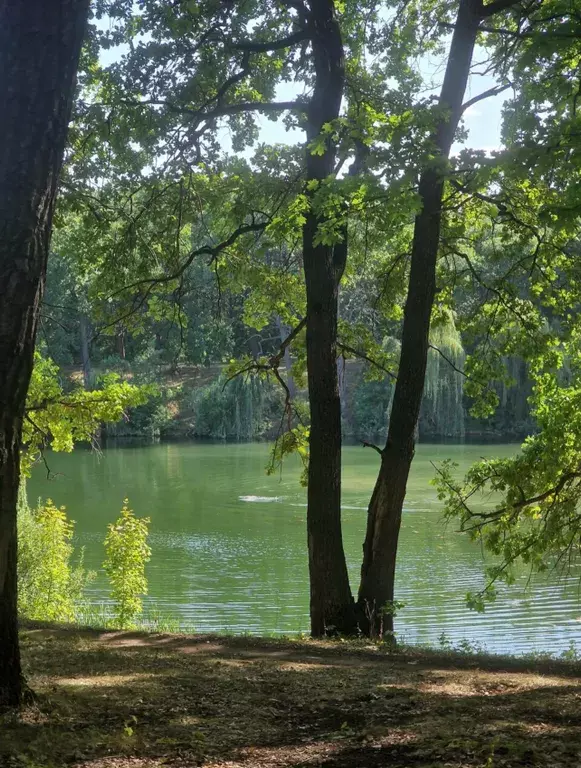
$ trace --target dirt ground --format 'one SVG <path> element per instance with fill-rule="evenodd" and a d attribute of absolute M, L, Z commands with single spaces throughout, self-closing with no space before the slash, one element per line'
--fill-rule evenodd
<path fill-rule="evenodd" d="M 394 653 L 370 646 L 330 643 L 274 641 L 256 639 L 81 631 L 43 628 L 22 631 L 23 655 L 28 680 L 38 696 L 37 704 L 20 713 L 0 715 L 0 765 L 33 768 L 153 768 L 158 766 L 257 767 L 391 768 L 541 766 L 574 768 L 581 765 L 581 667 L 558 662 L 543 665 L 487 658 L 406 652 Z"/>

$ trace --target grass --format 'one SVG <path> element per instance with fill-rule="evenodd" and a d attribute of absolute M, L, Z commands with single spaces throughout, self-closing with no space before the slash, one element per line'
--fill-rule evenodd
<path fill-rule="evenodd" d="M 255 767 L 398 768 L 546 766 L 574 766 L 580 763 L 581 665 L 559 661 L 534 662 L 479 655 L 404 650 L 396 653 L 364 642 L 346 643 L 202 635 L 194 636 L 86 630 L 30 626 L 22 630 L 23 656 L 27 678 L 39 697 L 34 707 L 0 716 L 0 766 L 23 768 L 157 768 L 161 766 Z"/>

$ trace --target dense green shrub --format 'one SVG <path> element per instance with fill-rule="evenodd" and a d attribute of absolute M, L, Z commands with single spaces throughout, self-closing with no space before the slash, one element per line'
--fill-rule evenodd
<path fill-rule="evenodd" d="M 147 543 L 150 518 L 136 518 L 133 512 L 128 506 L 128 500 L 124 500 L 120 516 L 115 523 L 109 525 L 105 542 L 106 558 L 103 566 L 111 584 L 111 596 L 114 602 L 116 625 L 122 628 L 130 628 L 135 625 L 135 620 L 143 611 L 142 596 L 147 594 L 148 588 L 145 566 L 151 555 L 151 550 Z"/>
<path fill-rule="evenodd" d="M 19 495 L 18 512 L 18 535 L 19 553 L 18 566 L 19 588 L 19 610 L 22 615 L 38 620 L 70 622 L 75 620 L 83 596 L 84 588 L 93 575 L 84 569 L 82 549 L 74 565 L 73 560 L 75 551 L 72 541 L 74 533 L 74 522 L 68 519 L 64 507 L 58 509 L 50 499 L 33 511 L 27 503 L 24 483 L 22 483 Z"/>

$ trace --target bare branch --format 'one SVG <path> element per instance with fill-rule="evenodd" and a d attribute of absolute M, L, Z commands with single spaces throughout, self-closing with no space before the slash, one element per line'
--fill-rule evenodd
<path fill-rule="evenodd" d="M 131 100 L 126 100 L 122 103 L 127 106 L 141 107 L 150 106 L 163 106 L 173 112 L 181 114 L 188 114 L 199 118 L 199 122 L 211 120 L 219 117 L 242 113 L 248 111 L 275 112 L 289 110 L 305 110 L 305 105 L 300 101 L 264 102 L 242 102 L 218 106 L 208 112 L 204 112 L 203 109 L 195 109 L 163 100 L 143 100 L 139 101 Z"/>
<path fill-rule="evenodd" d="M 503 92 L 512 86 L 511 82 L 503 85 L 490 88 L 483 92 L 473 97 L 464 103 L 461 108 L 461 112 L 463 113 L 469 108 L 475 104 L 490 97 L 495 96 Z"/>
<path fill-rule="evenodd" d="M 438 347 L 430 343 L 429 348 L 433 350 L 439 354 L 454 371 L 458 373 L 464 377 L 469 381 L 473 381 L 479 386 L 484 388 L 488 388 L 489 386 L 488 382 L 476 380 L 468 374 L 463 370 L 457 367 L 453 361 Z"/>
<path fill-rule="evenodd" d="M 121 294 L 143 286 L 145 290 L 134 298 L 132 306 L 122 315 L 100 327 L 91 339 L 92 343 L 107 329 L 121 322 L 134 314 L 143 306 L 151 294 L 155 286 L 167 283 L 180 278 L 186 270 L 198 256 L 207 255 L 211 257 L 211 262 L 216 262 L 217 258 L 222 252 L 235 243 L 238 238 L 245 234 L 264 231 L 268 222 L 253 223 L 241 225 L 225 240 L 215 246 L 203 246 L 190 252 L 180 267 L 170 274 L 157 277 L 144 278 L 118 289 L 108 296 L 109 300 Z"/>
<path fill-rule="evenodd" d="M 225 381 L 224 387 L 231 381 L 241 375 L 254 371 L 264 371 L 273 373 L 287 392 L 289 402 L 291 400 L 287 385 L 282 380 L 278 371 L 279 366 L 285 351 L 288 347 L 296 338 L 306 325 L 306 318 L 303 318 L 281 343 L 278 352 L 269 358 L 267 363 L 262 363 L 257 360 L 247 366 L 243 369 L 235 373 Z"/>
<path fill-rule="evenodd" d="M 370 442 L 366 441 L 361 441 L 364 448 L 367 447 L 371 448 L 377 452 L 382 458 L 383 456 L 383 450 L 381 449 L 376 445 Z"/>
<path fill-rule="evenodd" d="M 343 351 L 356 357 L 364 360 L 381 370 L 396 382 L 397 376 L 391 371 L 375 360 L 371 358 L 364 353 L 339 341 L 338 340 L 337 345 Z"/>
<path fill-rule="evenodd" d="M 310 36 L 306 30 L 301 30 L 293 34 L 275 41 L 266 41 L 262 42 L 244 41 L 233 43 L 232 45 L 235 49 L 251 52 L 266 52 L 278 50 L 291 47 L 297 43 L 307 40 Z"/>
<path fill-rule="evenodd" d="M 207 121 L 218 117 L 239 114 L 245 112 L 257 111 L 266 113 L 270 112 L 291 111 L 304 111 L 306 107 L 303 102 L 295 100 L 296 101 L 270 102 L 243 102 L 217 107 L 213 110 L 207 113 L 201 115 L 202 119 Z"/>

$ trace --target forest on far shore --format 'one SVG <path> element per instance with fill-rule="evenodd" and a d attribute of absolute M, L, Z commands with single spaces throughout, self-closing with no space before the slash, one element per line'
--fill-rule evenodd
<path fill-rule="evenodd" d="M 145 404 L 128 409 L 122 421 L 105 425 L 101 436 L 155 439 L 209 438 L 223 440 L 276 439 L 284 406 L 284 392 L 276 381 L 261 378 L 254 372 L 228 381 L 228 361 L 250 355 L 255 358 L 274 355 L 290 330 L 276 313 L 261 330 L 247 326 L 244 313 L 248 292 L 233 292 L 217 283 L 214 271 L 201 260 L 192 265 L 188 278 L 193 286 L 180 304 L 181 325 L 172 318 L 157 319 L 144 309 L 141 328 L 134 334 L 121 323 L 101 334 L 98 320 L 91 318 L 89 301 L 80 301 L 74 278 L 74 258 L 66 258 L 66 231 L 55 237 L 49 267 L 46 298 L 38 345 L 58 365 L 64 388 L 71 389 L 81 382 L 90 389 L 107 373 L 114 372 L 136 384 L 157 386 Z M 472 399 L 464 393 L 463 367 L 468 353 L 452 316 L 431 334 L 434 347 L 428 354 L 425 388 L 417 431 L 421 441 L 479 439 L 517 442 L 536 429 L 528 401 L 532 388 L 525 360 L 516 356 L 507 357 L 505 364 L 509 377 L 494 384 L 500 400 L 495 412 L 485 419 L 470 414 Z M 359 356 L 348 350 L 337 359 L 343 438 L 350 442 L 385 440 L 394 387 L 392 378 L 370 361 L 362 347 Z M 348 283 L 341 293 L 340 318 L 346 323 L 371 323 L 377 343 L 385 350 L 397 345 L 397 325 L 361 302 L 364 282 Z M 289 351 L 280 362 L 295 397 L 307 405 L 308 393 L 304 375 Z M 64 256 L 57 250 L 62 241 Z"/>

